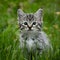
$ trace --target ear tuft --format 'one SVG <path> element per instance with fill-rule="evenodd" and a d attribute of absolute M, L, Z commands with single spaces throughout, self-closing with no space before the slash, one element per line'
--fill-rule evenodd
<path fill-rule="evenodd" d="M 34 15 L 37 17 L 38 22 L 41 22 L 42 24 L 43 20 L 43 9 L 40 8 Z"/>
<path fill-rule="evenodd" d="M 17 13 L 20 18 L 22 16 L 26 14 L 20 9 L 18 9 Z"/>
<path fill-rule="evenodd" d="M 37 16 L 42 16 L 43 12 L 43 9 L 39 9 L 35 14 Z"/>

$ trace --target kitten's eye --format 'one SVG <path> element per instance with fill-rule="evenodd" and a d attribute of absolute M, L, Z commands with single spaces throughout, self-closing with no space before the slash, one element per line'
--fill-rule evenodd
<path fill-rule="evenodd" d="M 33 25 L 36 25 L 36 22 L 33 22 Z"/>
<path fill-rule="evenodd" d="M 27 22 L 24 22 L 24 25 L 27 25 Z"/>

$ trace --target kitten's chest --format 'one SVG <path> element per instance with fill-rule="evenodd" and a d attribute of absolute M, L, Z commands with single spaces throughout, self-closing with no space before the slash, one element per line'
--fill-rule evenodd
<path fill-rule="evenodd" d="M 31 31 L 26 31 L 22 33 L 21 34 L 21 38 L 24 40 L 29 40 L 30 39 L 34 41 L 35 40 L 38 38 L 39 38 L 40 33 L 36 31 L 35 32 Z"/>
<path fill-rule="evenodd" d="M 43 46 L 43 42 L 41 32 L 37 31 L 24 31 L 26 32 L 22 32 L 20 35 L 20 46 L 24 48 L 25 47 L 29 50 L 27 51 L 31 51 L 32 50 L 30 49 L 35 50 L 38 48 L 40 49 L 41 48 L 42 50 Z"/>

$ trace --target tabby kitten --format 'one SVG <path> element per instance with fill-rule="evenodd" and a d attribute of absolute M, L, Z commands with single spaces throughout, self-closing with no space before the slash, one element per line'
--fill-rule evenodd
<path fill-rule="evenodd" d="M 34 52 L 34 54 L 37 50 L 39 52 L 37 53 L 42 53 L 43 51 L 48 50 L 51 48 L 51 45 L 49 41 L 47 40 L 49 40 L 46 35 L 42 30 L 43 18 L 43 11 L 44 10 L 40 9 L 35 13 L 25 13 L 20 9 L 19 8 L 17 12 L 18 16 L 18 21 L 20 28 L 20 32 L 21 30 L 20 35 L 20 48 L 23 48 L 21 49 L 26 48 L 28 52 Z"/>

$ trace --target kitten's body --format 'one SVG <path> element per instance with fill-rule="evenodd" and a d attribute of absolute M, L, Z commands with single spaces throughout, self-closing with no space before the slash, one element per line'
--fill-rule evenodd
<path fill-rule="evenodd" d="M 26 47 L 28 51 L 31 51 L 38 50 L 36 51 L 41 50 L 40 52 L 44 51 L 45 50 L 50 48 L 51 46 L 46 35 L 43 31 L 22 31 L 24 32 L 20 33 L 20 47 L 22 48 Z"/>
<path fill-rule="evenodd" d="M 42 13 L 42 9 L 39 9 L 36 13 L 32 14 L 28 14 L 24 13 L 20 8 L 18 11 L 18 19 L 21 33 L 20 31 L 20 46 L 23 50 L 24 46 L 26 48 L 28 52 L 33 51 L 31 52 L 38 51 L 41 53 L 42 51 L 49 50 L 51 47 L 49 40 L 47 37 L 47 36 L 42 30 L 42 25 L 43 21 L 42 16 L 43 18 Z"/>

